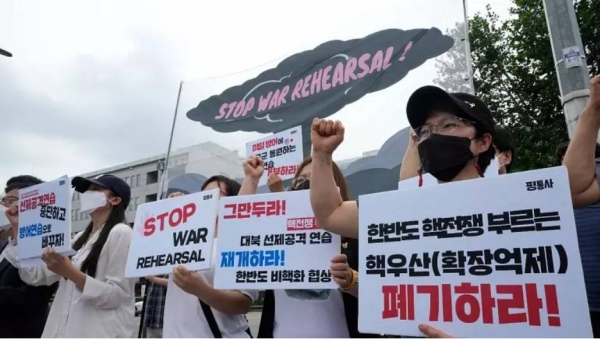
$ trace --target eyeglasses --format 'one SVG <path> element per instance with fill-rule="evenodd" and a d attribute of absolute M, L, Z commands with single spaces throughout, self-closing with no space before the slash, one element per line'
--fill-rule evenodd
<path fill-rule="evenodd" d="M 458 128 L 462 128 L 475 125 L 475 123 L 466 119 L 461 118 L 456 116 L 452 116 L 441 120 L 441 121 L 434 125 L 425 125 L 418 127 L 414 129 L 414 134 L 411 135 L 412 139 L 417 143 L 421 142 L 428 139 L 432 134 L 446 134 L 453 131 Z"/>
<path fill-rule="evenodd" d="M 0 201 L 1 204 L 7 206 L 12 204 L 13 203 L 18 201 L 19 199 L 18 197 L 12 196 L 4 196 Z"/>

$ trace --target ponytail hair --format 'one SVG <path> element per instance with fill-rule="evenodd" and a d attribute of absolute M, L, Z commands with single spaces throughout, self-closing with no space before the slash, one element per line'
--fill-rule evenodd
<path fill-rule="evenodd" d="M 95 277 L 100 254 L 106 242 L 111 231 L 117 224 L 126 223 L 125 212 L 125 205 L 123 200 L 119 204 L 113 207 L 109 216 L 105 224 L 101 230 L 97 239 L 88 255 L 83 262 L 80 269 L 82 272 L 92 277 Z M 91 221 L 80 237 L 75 242 L 72 248 L 76 251 L 80 250 L 89 239 L 93 228 L 93 224 Z"/>

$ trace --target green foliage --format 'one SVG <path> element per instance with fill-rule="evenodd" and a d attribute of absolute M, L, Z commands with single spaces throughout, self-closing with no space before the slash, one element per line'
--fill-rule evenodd
<path fill-rule="evenodd" d="M 488 5 L 486 13 L 477 13 L 469 22 L 469 36 L 476 94 L 487 104 L 494 114 L 497 123 L 506 127 L 512 132 L 517 142 L 516 161 L 513 167 L 516 171 L 543 168 L 553 165 L 553 155 L 557 145 L 568 138 L 565 120 L 561 106 L 559 90 L 542 0 L 514 0 L 508 20 L 501 21 L 496 13 Z M 600 72 L 600 0 L 580 0 L 574 2 L 590 73 L 594 76 Z M 446 60 L 439 60 L 437 64 L 439 77 L 436 84 L 450 91 L 459 91 L 464 87 L 465 81 L 456 76 L 457 71 L 464 76 L 464 48 L 456 48 L 454 54 L 448 54 Z M 458 23 L 456 28 L 446 32 L 461 44 L 464 30 L 464 23 Z"/>

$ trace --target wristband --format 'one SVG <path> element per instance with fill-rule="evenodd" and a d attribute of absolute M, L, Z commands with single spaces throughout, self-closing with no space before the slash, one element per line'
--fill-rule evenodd
<path fill-rule="evenodd" d="M 343 288 L 342 287 L 342 291 L 347 292 L 352 290 L 355 288 L 357 281 L 357 272 L 352 269 L 350 269 L 351 274 L 351 278 L 350 282 L 347 287 Z"/>

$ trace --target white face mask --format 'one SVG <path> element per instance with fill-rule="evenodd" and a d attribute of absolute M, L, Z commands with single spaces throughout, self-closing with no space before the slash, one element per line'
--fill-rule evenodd
<path fill-rule="evenodd" d="M 88 214 L 92 213 L 99 208 L 103 207 L 107 204 L 107 200 L 106 196 L 103 192 L 95 191 L 90 191 L 88 190 L 82 194 L 80 199 L 81 203 L 81 212 L 87 212 Z"/>

